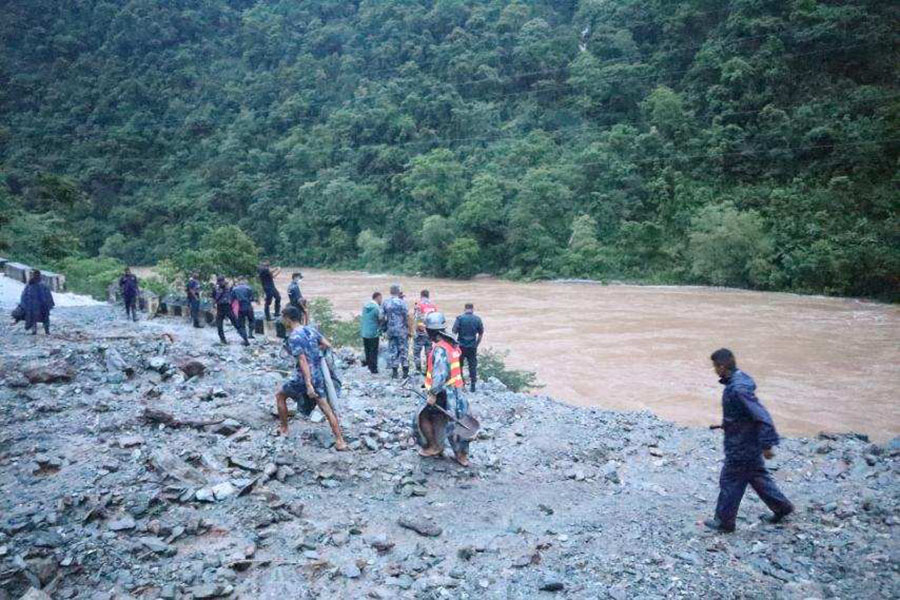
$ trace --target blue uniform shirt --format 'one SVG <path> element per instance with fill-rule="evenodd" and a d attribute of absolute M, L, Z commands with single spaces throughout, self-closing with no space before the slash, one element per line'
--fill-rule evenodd
<path fill-rule="evenodd" d="M 232 289 L 233 298 L 237 300 L 240 304 L 240 308 L 245 309 L 250 308 L 254 299 L 255 294 L 252 288 L 246 284 L 239 284 Z"/>
<path fill-rule="evenodd" d="M 724 441 L 724 449 L 726 461 L 732 463 L 757 463 L 762 461 L 762 452 L 778 444 L 779 438 L 770 415 L 755 395 L 756 385 L 752 378 L 742 371 L 736 370 L 728 377 L 719 381 L 725 386 L 722 398 Z"/>
<path fill-rule="evenodd" d="M 461 348 L 473 348 L 477 346 L 477 341 L 478 335 L 483 334 L 484 330 L 482 320 L 478 316 L 473 313 L 466 312 L 456 318 L 455 322 L 452 329 L 453 333 L 457 335 L 458 342 Z"/>
<path fill-rule="evenodd" d="M 396 296 L 392 296 L 382 304 L 382 309 L 384 317 L 386 321 L 386 331 L 389 336 L 396 337 L 408 336 L 409 332 L 409 311 L 407 303 L 403 299 Z"/>
<path fill-rule="evenodd" d="M 325 396 L 324 376 L 321 365 L 322 361 L 322 356 L 319 344 L 322 339 L 321 335 L 315 328 L 308 326 L 302 326 L 294 329 L 287 338 L 285 343 L 291 355 L 294 359 L 294 380 L 306 383 L 302 372 L 297 364 L 297 360 L 300 354 L 304 354 L 309 365 L 313 386 L 319 395 Z"/>

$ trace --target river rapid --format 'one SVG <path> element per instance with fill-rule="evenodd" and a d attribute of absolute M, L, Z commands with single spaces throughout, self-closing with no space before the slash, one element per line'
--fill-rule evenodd
<path fill-rule="evenodd" d="M 630 410 L 647 410 L 684 425 L 708 425 L 720 420 L 720 387 L 710 365 L 709 354 L 722 345 L 735 351 L 739 366 L 756 379 L 759 397 L 772 413 L 780 432 L 791 435 L 811 435 L 821 431 L 866 433 L 881 441 L 900 434 L 900 307 L 858 300 L 699 287 L 609 285 L 556 282 L 518 283 L 489 278 L 461 281 L 303 268 L 302 290 L 306 297 L 328 297 L 341 317 L 354 316 L 375 289 L 387 294 L 391 282 L 400 282 L 411 305 L 421 289 L 430 289 L 434 303 L 451 319 L 462 311 L 465 302 L 473 302 L 485 325 L 485 346 L 509 351 L 508 366 L 536 371 L 544 394 L 577 405 Z M 284 299 L 291 269 L 285 267 L 277 280 Z"/>

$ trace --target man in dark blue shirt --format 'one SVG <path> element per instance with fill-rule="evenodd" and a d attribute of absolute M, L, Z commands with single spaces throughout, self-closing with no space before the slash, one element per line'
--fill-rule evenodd
<path fill-rule="evenodd" d="M 219 338 L 222 344 L 227 344 L 223 327 L 224 320 L 228 319 L 244 341 L 244 345 L 249 345 L 246 334 L 239 325 L 232 309 L 233 293 L 224 276 L 220 275 L 216 279 L 216 285 L 214 289 L 213 296 L 216 306 L 216 317 L 215 321 Z"/>
<path fill-rule="evenodd" d="M 276 315 L 281 315 L 281 297 L 275 285 L 274 278 L 280 273 L 280 269 L 271 269 L 269 261 L 265 261 L 260 265 L 258 273 L 260 282 L 265 296 L 264 311 L 266 320 L 271 322 L 270 306 L 274 298 L 275 305 L 274 309 Z"/>
<path fill-rule="evenodd" d="M 242 279 L 232 290 L 233 299 L 238 302 L 238 310 L 237 319 L 239 332 L 244 338 L 244 346 L 249 345 L 248 338 L 254 338 L 255 317 L 253 307 L 253 303 L 256 299 L 255 291 L 249 285 L 246 280 Z"/>
<path fill-rule="evenodd" d="M 468 302 L 465 306 L 465 312 L 457 317 L 452 329 L 453 333 L 457 335 L 458 342 L 462 352 L 461 361 L 461 366 L 468 362 L 470 388 L 473 393 L 476 389 L 477 371 L 477 350 L 483 338 L 484 330 L 481 318 L 474 314 L 474 305 Z"/>
<path fill-rule="evenodd" d="M 774 455 L 773 447 L 779 443 L 779 438 L 770 415 L 755 395 L 756 384 L 751 377 L 737 368 L 734 355 L 730 350 L 722 348 L 712 354 L 711 359 L 716 373 L 725 387 L 722 398 L 723 419 L 721 425 L 714 427 L 723 429 L 725 461 L 720 476 L 720 490 L 714 519 L 705 521 L 706 526 L 717 531 L 734 532 L 736 518 L 741 500 L 748 483 L 774 514 L 763 516 L 763 520 L 776 524 L 792 512 L 794 507 L 778 488 L 764 464 L 764 459 L 772 459 Z"/>
<path fill-rule="evenodd" d="M 201 286 L 199 279 L 199 274 L 195 272 L 191 276 L 185 288 L 190 310 L 192 320 L 194 328 L 200 328 L 201 325 L 199 321 L 200 299 Z"/>
<path fill-rule="evenodd" d="M 120 278 L 119 283 L 120 291 L 123 297 L 126 310 L 126 315 L 136 321 L 138 320 L 137 313 L 137 301 L 139 294 L 139 287 L 138 278 L 126 267 L 124 273 Z"/>

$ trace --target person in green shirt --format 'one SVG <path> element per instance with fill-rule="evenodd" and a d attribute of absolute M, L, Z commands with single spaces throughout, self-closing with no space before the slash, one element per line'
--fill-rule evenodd
<path fill-rule="evenodd" d="M 365 360 L 364 365 L 368 367 L 371 373 L 378 374 L 378 362 L 379 340 L 381 332 L 383 315 L 381 306 L 382 300 L 382 294 L 377 291 L 372 294 L 372 299 L 363 306 L 361 316 L 361 336 L 363 340 L 365 355 Z"/>

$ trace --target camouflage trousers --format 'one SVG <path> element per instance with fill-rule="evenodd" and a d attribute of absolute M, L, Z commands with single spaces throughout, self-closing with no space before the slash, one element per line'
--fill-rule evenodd
<path fill-rule="evenodd" d="M 432 344 L 426 332 L 417 332 L 414 339 L 413 355 L 415 367 L 417 371 L 421 371 L 423 366 L 427 365 L 427 358 L 430 352 L 431 352 Z"/>
<path fill-rule="evenodd" d="M 388 349 L 387 366 L 393 369 L 399 366 L 408 367 L 409 361 L 409 337 L 404 334 L 397 336 L 388 336 Z"/>

